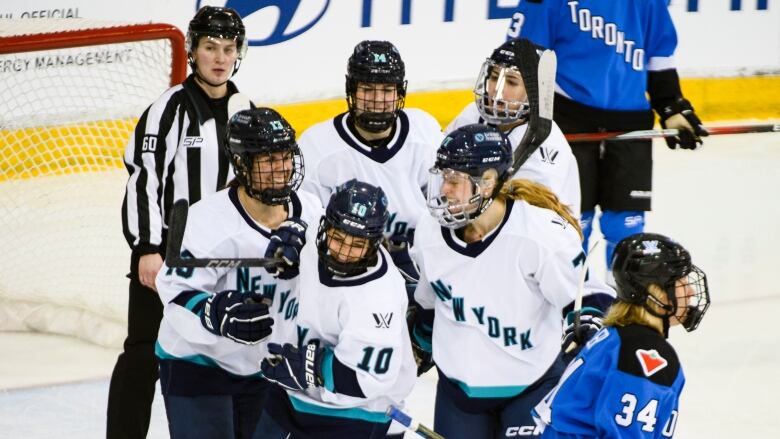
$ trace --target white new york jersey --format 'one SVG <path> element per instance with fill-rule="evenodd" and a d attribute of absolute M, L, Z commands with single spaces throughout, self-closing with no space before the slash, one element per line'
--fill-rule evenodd
<path fill-rule="evenodd" d="M 267 354 L 265 344 L 245 345 L 211 333 L 202 326 L 200 314 L 207 298 L 217 292 L 228 290 L 236 290 L 242 293 L 259 293 L 270 299 L 269 312 L 274 321 L 273 332 L 284 331 L 285 326 L 279 323 L 293 320 L 297 305 L 298 277 L 291 280 L 276 279 L 262 268 L 183 268 L 173 269 L 164 264 L 157 276 L 156 284 L 164 309 L 156 349 L 157 356 L 164 359 L 179 359 L 205 365 L 217 366 L 231 373 L 244 376 L 259 373 L 260 362 Z M 228 188 L 201 200 L 190 207 L 181 253 L 198 258 L 263 258 L 272 231 L 251 219 L 240 203 L 237 188 Z M 288 209 L 288 215 L 302 218 L 315 231 L 323 210 L 318 199 L 307 193 L 293 193 Z"/>
<path fill-rule="evenodd" d="M 551 133 L 542 144 L 514 174 L 513 178 L 527 179 L 544 185 L 550 189 L 558 196 L 561 202 L 569 207 L 574 217 L 579 220 L 581 204 L 581 195 L 579 175 L 576 159 L 573 154 L 571 148 L 557 124 L 553 120 Z M 445 132 L 448 133 L 468 124 L 483 123 L 476 104 L 472 102 L 450 123 Z M 523 124 L 513 128 L 506 133 L 514 150 L 520 142 L 528 128 L 528 124 Z"/>
<path fill-rule="evenodd" d="M 416 227 L 416 221 L 426 209 L 426 201 L 422 189 L 427 183 L 429 170 L 434 164 L 436 151 L 443 138 L 439 124 L 432 116 L 419 109 L 405 109 L 399 112 L 391 140 L 386 147 L 373 148 L 363 143 L 352 133 L 347 125 L 348 113 L 341 114 L 332 119 L 312 126 L 302 134 L 298 141 L 304 156 L 306 171 L 302 188 L 318 195 L 325 206 L 338 186 L 353 178 L 382 188 L 388 199 L 389 218 L 384 235 L 403 234 Z"/>
<path fill-rule="evenodd" d="M 544 374 L 559 353 L 562 330 L 562 310 L 574 300 L 578 290 L 578 280 L 584 259 L 579 236 L 573 227 L 553 211 L 533 206 L 524 201 L 509 201 L 501 224 L 482 240 L 468 244 L 459 239 L 453 231 L 442 227 L 431 216 L 420 220 L 412 255 L 420 267 L 421 275 L 414 297 L 424 309 L 435 309 L 432 343 L 433 358 L 445 376 L 457 382 L 469 397 L 510 397 L 518 394 Z M 606 293 L 614 297 L 614 291 L 591 275 L 583 294 Z"/>
<path fill-rule="evenodd" d="M 299 412 L 331 415 L 381 422 L 387 422 L 385 412 L 390 404 L 398 405 L 410 394 L 416 379 L 416 368 L 405 318 L 408 301 L 404 281 L 386 250 L 380 246 L 376 265 L 362 275 L 345 278 L 334 276 L 320 263 L 315 246 L 307 244 L 303 250 L 299 277 L 301 281 L 296 330 L 284 333 L 297 332 L 297 339 L 278 340 L 276 332 L 272 336 L 272 342 L 304 345 L 315 339 L 327 350 L 322 365 L 324 385 L 304 392 L 287 391 L 293 406 Z M 353 394 L 358 386 L 364 397 L 352 396 L 340 388 L 351 388 Z M 284 321 L 283 325 L 290 325 L 291 321 Z"/>

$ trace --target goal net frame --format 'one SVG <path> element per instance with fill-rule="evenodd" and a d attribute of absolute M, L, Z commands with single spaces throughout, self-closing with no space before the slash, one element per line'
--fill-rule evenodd
<path fill-rule="evenodd" d="M 11 267 L 0 267 L 0 331 L 42 332 L 73 336 L 103 346 L 120 347 L 126 335 L 128 291 L 125 275 L 129 268 L 130 250 L 122 236 L 120 209 L 123 193 L 121 180 L 128 178 L 121 165 L 125 145 L 143 108 L 139 108 L 136 114 L 124 114 L 118 117 L 108 116 L 106 121 L 99 118 L 62 123 L 57 119 L 51 124 L 16 127 L 12 116 L 6 123 L 0 120 L 0 149 L 0 177 L 0 212 L 0 242 L 0 251 L 9 252 L 0 263 Z M 43 19 L 39 20 L 17 20 L 20 30 L 10 26 L 0 33 L 0 56 L 27 56 L 32 58 L 41 52 L 96 47 L 123 47 L 129 43 L 163 40 L 164 53 L 157 49 L 154 61 L 162 72 L 165 68 L 161 59 L 170 60 L 170 87 L 183 82 L 187 73 L 187 58 L 184 35 L 176 26 L 162 23 L 131 24 L 85 20 Z M 73 132 L 74 128 L 67 125 L 77 125 L 77 130 L 89 130 L 92 138 L 111 137 L 111 147 L 102 147 L 101 153 L 110 152 L 110 157 L 68 157 L 69 151 L 57 151 L 57 146 L 72 150 L 80 137 L 61 142 L 49 139 L 24 139 L 28 144 L 43 145 L 57 162 L 43 170 L 33 169 L 39 163 L 12 156 L 15 148 L 25 152 L 31 147 L 10 145 L 19 139 L 7 135 L 37 135 L 49 129 L 63 133 Z M 55 178 L 85 180 L 67 191 L 84 191 L 85 201 L 74 206 L 63 215 L 63 206 L 50 207 L 46 204 L 49 193 L 31 191 Z M 110 241 L 110 255 L 92 254 L 81 263 L 77 260 L 91 251 L 92 247 L 80 246 L 79 237 L 90 232 L 83 228 L 94 227 L 96 222 L 101 230 L 96 240 Z M 95 273 L 112 280 L 108 285 L 90 280 L 91 260 L 110 257 L 108 273 Z M 97 216 L 88 198 L 94 197 L 93 188 L 112 203 L 100 205 Z M 159 77 L 145 105 L 151 104 L 165 89 L 158 89 L 165 79 Z M 121 129 L 103 127 L 103 122 L 115 122 L 107 119 L 121 119 Z M 61 237 L 74 240 L 57 249 Z M 16 103 L 0 102 L 11 113 Z M 57 217 L 43 221 L 27 221 L 44 216 Z M 83 287 L 74 301 L 67 296 Z M 81 150 L 96 149 L 95 145 L 84 145 Z M 101 188 L 110 179 L 110 189 Z M 33 236 L 14 240 L 20 234 Z M 51 105 L 69 106 L 67 101 Z M 107 306 L 104 295 L 112 295 Z M 122 74 L 120 65 L 113 74 Z M 71 280 L 69 272 L 79 274 Z"/>

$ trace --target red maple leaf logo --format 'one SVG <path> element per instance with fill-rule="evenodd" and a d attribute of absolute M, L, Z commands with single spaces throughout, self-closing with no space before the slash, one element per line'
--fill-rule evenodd
<path fill-rule="evenodd" d="M 667 366 L 668 361 L 662 357 L 660 355 L 655 349 L 649 350 L 637 349 L 636 354 L 645 375 L 648 377 L 652 375 Z"/>

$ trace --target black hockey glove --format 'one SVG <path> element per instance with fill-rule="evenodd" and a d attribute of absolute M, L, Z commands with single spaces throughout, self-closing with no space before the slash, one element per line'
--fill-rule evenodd
<path fill-rule="evenodd" d="M 677 97 L 676 99 L 664 105 L 659 113 L 661 126 L 668 129 L 675 129 L 679 130 L 679 135 L 674 137 L 668 137 L 665 139 L 669 148 L 674 149 L 678 146 L 684 149 L 696 149 L 702 142 L 701 137 L 707 136 L 708 132 L 704 129 L 700 120 L 696 115 L 689 101 L 681 97 Z"/>
<path fill-rule="evenodd" d="M 299 391 L 323 385 L 324 383 L 322 376 L 321 365 L 324 352 L 324 348 L 318 348 L 317 343 L 311 342 L 301 350 L 288 343 L 283 346 L 273 343 L 268 343 L 268 350 L 270 357 L 263 360 L 261 364 L 261 369 L 266 379 L 287 389 Z"/>
<path fill-rule="evenodd" d="M 417 377 L 430 370 L 435 364 L 432 355 L 432 326 L 424 322 L 425 318 L 433 314 L 433 310 L 426 310 L 415 307 L 407 316 L 407 322 L 410 329 L 410 336 L 414 357 L 417 367 Z"/>
<path fill-rule="evenodd" d="M 258 294 L 243 294 L 236 291 L 222 291 L 211 296 L 207 300 L 201 316 L 201 323 L 206 329 L 214 334 L 226 337 L 243 344 L 255 344 L 263 340 L 271 334 L 274 321 L 269 315 L 267 304 L 263 303 L 263 296 Z"/>
<path fill-rule="evenodd" d="M 563 351 L 563 358 L 566 363 L 570 362 L 580 351 L 590 338 L 594 336 L 603 326 L 601 315 L 596 315 L 585 312 L 580 317 L 580 325 L 575 327 L 574 318 L 569 319 L 569 324 L 564 330 L 561 346 Z"/>
<path fill-rule="evenodd" d="M 397 234 L 392 236 L 385 241 L 385 245 L 395 265 L 404 278 L 408 297 L 411 304 L 413 300 L 413 295 L 417 285 L 420 275 L 418 267 L 411 258 L 409 252 L 409 238 L 405 235 L 401 234 Z"/>
<path fill-rule="evenodd" d="M 306 222 L 299 218 L 289 218 L 280 224 L 280 226 L 273 232 L 266 250 L 265 257 L 268 258 L 276 257 L 283 261 L 275 267 L 265 268 L 269 273 L 278 278 L 288 280 L 296 277 L 299 273 L 300 253 L 306 242 L 305 234 L 307 227 Z"/>

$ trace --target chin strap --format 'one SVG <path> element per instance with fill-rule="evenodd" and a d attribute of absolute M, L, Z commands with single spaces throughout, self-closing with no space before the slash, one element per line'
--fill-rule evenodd
<path fill-rule="evenodd" d="M 668 339 L 668 337 L 670 325 L 669 321 L 670 317 L 666 317 L 662 318 L 663 326 L 663 332 L 664 338 Z"/>

